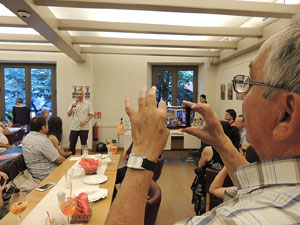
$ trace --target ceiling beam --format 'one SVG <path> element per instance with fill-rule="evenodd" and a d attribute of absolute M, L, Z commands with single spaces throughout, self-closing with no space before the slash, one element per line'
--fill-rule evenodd
<path fill-rule="evenodd" d="M 204 13 L 228 15 L 260 17 L 289 18 L 296 14 L 300 9 L 300 5 L 278 4 L 272 3 L 243 1 L 223 0 L 200 0 L 202 1 L 188 0 L 183 1 L 181 0 L 34 0 L 37 5 L 49 6 L 66 7 L 95 8 L 118 9 L 144 10 L 155 11 L 175 12 L 194 13 Z"/>
<path fill-rule="evenodd" d="M 84 53 L 106 54 L 114 54 L 135 55 L 142 55 L 163 56 L 169 56 L 200 57 L 210 57 L 215 58 L 219 57 L 220 52 L 216 51 L 207 51 L 195 50 L 173 49 L 156 49 L 146 48 L 119 48 L 97 47 L 81 47 L 81 52 Z"/>
<path fill-rule="evenodd" d="M 111 45 L 124 46 L 128 46 L 163 47 L 172 47 L 195 48 L 203 48 L 224 49 L 237 49 L 237 42 L 213 41 L 203 41 L 181 40 L 172 40 L 142 39 L 120 38 L 101 37 L 83 36 L 72 36 L 72 44 L 76 44 L 99 45 Z M 1 41 L 1 35 L 0 38 Z"/>
<path fill-rule="evenodd" d="M 146 24 L 129 23 L 107 22 L 92 21 L 82 20 L 60 19 L 58 22 L 58 29 L 61 30 L 86 31 L 100 31 L 119 32 L 140 33 L 163 34 L 170 34 L 193 35 L 221 36 L 242 37 L 261 37 L 263 33 L 263 28 L 257 28 L 217 27 L 204 27 L 184 26 L 168 25 Z"/>
<path fill-rule="evenodd" d="M 19 18 L 18 17 L 4 16 L 0 16 L 0 27 L 24 27 L 28 28 L 28 27 L 27 23 L 26 23 Z"/>
<path fill-rule="evenodd" d="M 61 32 L 57 30 L 57 20 L 52 13 L 47 7 L 39 7 L 34 4 L 32 0 L 26 0 L 28 1 L 20 0 L 1 0 L 1 3 L 7 8 L 14 13 L 21 19 L 30 27 L 34 29 L 47 39 L 51 43 L 75 61 L 80 63 L 85 62 L 85 58 L 81 55 L 78 47 L 74 47 L 71 43 L 71 39 L 70 35 L 65 32 Z M 20 17 L 18 14 L 19 9 L 30 13 L 31 15 L 28 17 Z"/>
<path fill-rule="evenodd" d="M 43 37 L 39 35 L 32 35 L 14 34 L 0 34 L 0 41 L 3 42 L 20 42 L 37 43 L 48 43 L 50 42 Z"/>
<path fill-rule="evenodd" d="M 24 51 L 41 52 L 59 52 L 61 51 L 54 46 L 48 45 L 43 45 L 25 44 L 24 45 L 18 44 L 19 45 L 13 44 L 0 44 L 0 51 Z"/>

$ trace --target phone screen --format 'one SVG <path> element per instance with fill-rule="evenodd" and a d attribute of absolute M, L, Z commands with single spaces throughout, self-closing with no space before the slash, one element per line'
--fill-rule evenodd
<path fill-rule="evenodd" d="M 54 184 L 56 183 L 48 183 L 44 185 L 36 189 L 36 190 L 43 191 L 48 189 L 56 185 Z"/>
<path fill-rule="evenodd" d="M 168 106 L 167 109 L 167 128 L 172 129 L 176 129 L 181 128 L 190 127 L 191 116 L 191 112 L 190 108 L 181 106 Z"/>

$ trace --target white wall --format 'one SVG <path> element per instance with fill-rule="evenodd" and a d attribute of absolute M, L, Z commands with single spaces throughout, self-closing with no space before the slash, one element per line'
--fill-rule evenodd
<path fill-rule="evenodd" d="M 57 115 L 62 118 L 63 122 L 64 138 L 63 143 L 64 147 L 68 147 L 69 143 L 70 118 L 66 114 L 69 106 L 72 101 L 71 95 L 72 89 L 72 85 L 87 85 L 91 86 L 91 100 L 94 110 L 102 113 L 102 118 L 99 120 L 92 120 L 90 124 L 90 128 L 96 121 L 100 127 L 99 134 L 100 141 L 104 141 L 107 139 L 118 139 L 116 132 L 116 127 L 122 116 L 127 123 L 129 121 L 124 109 L 124 98 L 126 94 L 132 97 L 132 105 L 137 110 L 137 96 L 141 88 L 145 85 L 151 87 L 151 65 L 156 64 L 167 64 L 200 65 L 204 62 L 202 58 L 180 57 L 139 56 L 117 55 L 111 55 L 107 54 L 103 55 L 88 55 L 86 63 L 78 64 L 63 54 L 59 53 L 18 52 L 1 52 L 0 57 L 0 61 L 5 62 L 21 62 L 28 63 L 32 62 L 39 63 L 53 63 L 57 65 L 56 69 L 57 75 Z M 200 66 L 199 80 L 205 80 L 206 74 L 200 71 L 202 67 Z M 92 129 L 90 129 L 89 140 L 90 149 L 92 145 Z M 123 146 L 123 137 L 119 138 L 119 146 Z M 79 141 L 76 148 L 80 148 Z"/>
<path fill-rule="evenodd" d="M 218 102 L 216 110 L 221 120 L 224 120 L 225 113 L 226 109 L 232 108 L 233 109 L 237 112 L 237 115 L 242 114 L 242 101 L 240 100 L 236 100 L 236 94 L 233 90 L 233 100 L 228 100 L 227 92 L 228 90 L 228 83 L 232 83 L 231 82 L 234 76 L 238 74 L 242 74 L 249 75 L 249 64 L 251 61 L 255 56 L 258 50 L 257 50 L 250 52 L 241 56 L 224 63 L 216 67 L 216 73 L 217 77 L 215 85 L 216 91 L 216 102 Z M 224 83 L 226 87 L 225 100 L 220 100 L 220 85 Z"/>
<path fill-rule="evenodd" d="M 145 84 L 149 88 L 151 85 L 151 65 L 156 64 L 199 64 L 203 62 L 203 59 L 199 58 L 164 57 L 152 56 L 140 56 L 118 55 L 102 55 L 93 55 L 93 70 L 95 74 L 94 79 L 94 107 L 95 111 L 101 111 L 102 117 L 99 123 L 100 127 L 99 132 L 99 137 L 101 141 L 105 141 L 107 139 L 114 139 L 118 140 L 118 137 L 116 131 L 116 127 L 119 122 L 121 117 L 124 118 L 125 123 L 129 121 L 124 109 L 124 99 L 125 95 L 129 95 L 131 98 L 132 106 L 137 110 L 137 97 L 140 90 Z M 120 144 L 118 146 L 123 146 L 123 136 L 119 137 Z"/>
<path fill-rule="evenodd" d="M 217 66 L 210 65 L 210 61 L 199 58 L 144 56 L 114 55 L 104 54 L 88 55 L 86 63 L 78 64 L 63 54 L 59 53 L 8 52 L 1 52 L 0 61 L 11 62 L 15 61 L 32 62 L 49 62 L 56 63 L 57 67 L 57 112 L 63 121 L 64 139 L 63 143 L 64 147 L 68 147 L 69 143 L 70 118 L 66 114 L 68 108 L 72 100 L 71 95 L 72 89 L 72 85 L 87 85 L 91 86 L 91 100 L 94 110 L 102 113 L 102 118 L 99 120 L 91 120 L 90 127 L 97 121 L 99 127 L 99 137 L 101 142 L 107 139 L 115 139 L 119 141 L 119 146 L 123 146 L 123 137 L 118 138 L 116 131 L 116 127 L 122 116 L 125 122 L 129 121 L 124 109 L 124 98 L 127 93 L 131 97 L 132 105 L 137 110 L 137 98 L 139 90 L 145 85 L 151 87 L 151 65 L 156 64 L 189 64 L 199 65 L 199 73 L 198 94 L 206 94 L 208 102 L 219 115 L 220 119 L 224 119 L 224 113 L 226 109 L 231 108 L 235 109 L 240 115 L 242 101 L 236 99 L 235 93 L 233 93 L 233 100 L 227 100 L 227 85 L 232 79 L 234 75 L 242 73 L 248 74 L 249 70 L 248 66 L 250 61 L 255 56 L 256 50 L 242 56 Z M 220 84 L 226 84 L 226 94 L 225 101 L 220 101 Z M 91 149 L 92 139 L 92 129 L 90 129 L 89 142 L 89 146 Z M 80 148 L 79 141 L 77 147 Z"/>

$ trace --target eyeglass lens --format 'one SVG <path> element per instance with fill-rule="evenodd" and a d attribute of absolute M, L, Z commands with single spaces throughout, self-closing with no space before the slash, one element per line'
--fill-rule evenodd
<path fill-rule="evenodd" d="M 235 83 L 235 88 L 238 93 L 243 93 L 247 91 L 248 91 L 249 87 L 249 82 L 250 80 L 248 76 L 242 75 L 237 75 L 234 77 Z"/>

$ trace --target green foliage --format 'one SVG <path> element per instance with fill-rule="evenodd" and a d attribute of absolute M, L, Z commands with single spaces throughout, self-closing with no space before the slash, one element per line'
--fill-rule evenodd
<path fill-rule="evenodd" d="M 44 108 L 52 109 L 51 92 L 51 69 L 32 68 L 30 71 L 31 83 L 31 110 L 36 113 L 34 115 L 39 115 L 41 110 Z M 11 116 L 12 109 L 15 104 L 15 98 L 22 98 L 25 105 L 26 94 L 25 91 L 25 84 L 26 86 L 25 77 L 25 68 L 4 68 L 5 92 L 5 112 L 7 119 L 11 120 Z"/>

